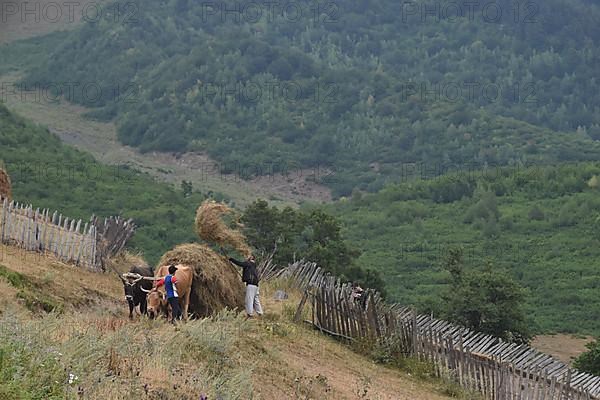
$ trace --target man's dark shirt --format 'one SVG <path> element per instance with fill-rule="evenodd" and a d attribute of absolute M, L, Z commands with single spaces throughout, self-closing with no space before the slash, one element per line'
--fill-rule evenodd
<path fill-rule="evenodd" d="M 257 286 L 259 282 L 258 274 L 255 262 L 245 261 L 239 261 L 232 258 L 228 258 L 231 262 L 243 268 L 242 281 L 248 284 Z"/>

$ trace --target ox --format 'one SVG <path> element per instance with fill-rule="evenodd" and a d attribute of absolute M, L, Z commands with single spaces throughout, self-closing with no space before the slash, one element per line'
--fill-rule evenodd
<path fill-rule="evenodd" d="M 137 266 L 133 266 L 128 274 L 119 275 L 123 283 L 124 287 L 125 297 L 129 306 L 129 318 L 133 319 L 133 311 L 136 306 L 139 306 L 140 314 L 145 315 L 147 312 L 147 300 L 145 291 L 149 291 L 152 287 L 152 279 L 148 280 L 143 277 L 152 278 L 153 274 L 150 267 Z"/>
<path fill-rule="evenodd" d="M 168 318 L 168 303 L 164 291 L 160 291 L 155 288 L 148 292 L 147 297 L 147 311 L 149 318 L 153 319 L 163 315 Z"/>
<path fill-rule="evenodd" d="M 176 286 L 182 311 L 183 319 L 187 321 L 188 317 L 188 310 L 191 292 L 193 276 L 193 272 L 190 267 L 179 264 L 175 273 L 175 276 L 177 280 Z M 155 287 L 148 295 L 148 313 L 151 318 L 157 317 L 162 313 L 168 314 L 168 309 L 169 309 L 165 294 L 164 287 Z M 158 268 L 155 273 L 155 279 L 164 278 L 168 273 L 169 265 L 165 265 Z"/>

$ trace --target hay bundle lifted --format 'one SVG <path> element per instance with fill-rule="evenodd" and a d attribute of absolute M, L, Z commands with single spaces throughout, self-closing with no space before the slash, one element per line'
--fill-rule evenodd
<path fill-rule="evenodd" d="M 8 174 L 4 169 L 0 168 L 0 198 L 4 199 L 5 198 L 9 199 L 10 201 L 12 198 L 12 191 L 11 182 L 10 178 Z"/>
<path fill-rule="evenodd" d="M 244 304 L 244 288 L 239 275 L 235 268 L 223 257 L 214 252 L 211 248 L 203 244 L 192 243 L 179 245 L 162 256 L 159 265 L 182 264 L 191 267 L 193 272 L 192 292 L 190 298 L 189 312 L 197 317 L 206 317 L 226 307 L 242 309 Z"/>
<path fill-rule="evenodd" d="M 132 253 L 126 250 L 120 252 L 115 256 L 108 258 L 106 262 L 106 267 L 120 275 L 129 272 L 134 267 L 148 268 L 152 271 L 152 268 L 144 259 L 140 253 Z"/>
<path fill-rule="evenodd" d="M 197 210 L 195 223 L 197 233 L 201 239 L 222 246 L 229 246 L 235 249 L 247 258 L 251 253 L 251 248 L 247 245 L 245 236 L 239 231 L 228 227 L 223 220 L 223 217 L 227 215 L 233 215 L 233 210 L 224 204 L 216 202 L 212 200 L 205 200 Z M 241 227 L 240 223 L 235 220 L 236 226 Z"/>

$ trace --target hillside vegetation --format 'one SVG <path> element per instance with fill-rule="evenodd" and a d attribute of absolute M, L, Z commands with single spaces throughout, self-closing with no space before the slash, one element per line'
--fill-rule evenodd
<path fill-rule="evenodd" d="M 414 2 L 409 10 L 406 3 L 384 0 L 357 3 L 347 0 L 324 4 L 298 3 L 299 12 L 246 9 L 249 3 L 233 1 L 215 2 L 212 6 L 185 0 L 148 0 L 134 14 L 87 23 L 72 31 L 49 36 L 46 41 L 24 42 L 0 49 L 4 69 L 20 57 L 28 60 L 25 85 L 77 82 L 82 86 L 90 82 L 103 89 L 100 96 L 87 96 L 83 90 L 75 90 L 69 100 L 94 108 L 90 117 L 116 120 L 121 141 L 144 150 L 202 151 L 229 165 L 252 164 L 249 174 L 263 173 L 267 166 L 294 163 L 304 166 L 327 165 L 337 170 L 336 180 L 327 182 L 339 196 L 349 194 L 354 186 L 372 191 L 395 179 L 394 168 L 407 162 L 463 162 L 508 164 L 517 160 L 549 162 L 596 159 L 600 132 L 597 68 L 600 9 L 593 2 L 556 0 L 524 4 L 501 0 L 495 3 L 503 16 L 479 9 L 458 18 L 424 17 L 422 2 Z M 224 10 L 246 10 L 233 16 Z M 476 87 L 472 95 L 467 86 Z"/>
<path fill-rule="evenodd" d="M 70 218 L 89 219 L 92 214 L 101 216 L 120 215 L 133 219 L 139 227 L 129 245 L 132 249 L 142 250 L 150 262 L 155 262 L 164 252 L 175 244 L 194 239 L 192 217 L 197 206 L 208 195 L 195 192 L 187 196 L 167 184 L 155 182 L 152 178 L 125 165 L 108 166 L 96 162 L 90 155 L 63 144 L 59 139 L 44 128 L 33 124 L 10 112 L 0 102 L 0 157 L 12 179 L 14 200 L 29 203 L 37 207 L 57 210 Z M 223 198 L 218 194 L 213 194 L 218 200 Z"/>
<path fill-rule="evenodd" d="M 271 245 L 284 233 L 292 239 L 280 246 L 286 258 L 308 254 L 346 276 L 383 284 L 377 275 L 353 270 L 356 265 L 382 273 L 390 300 L 417 305 L 424 311 L 445 313 L 441 291 L 448 287 L 449 275 L 440 267 L 451 249 L 462 248 L 467 267 L 488 271 L 503 269 L 528 289 L 527 309 L 534 331 L 600 333 L 597 260 L 599 256 L 600 94 L 597 72 L 600 66 L 600 7 L 589 1 L 548 0 L 543 3 L 496 2 L 503 15 L 495 22 L 478 9 L 472 17 L 442 18 L 422 14 L 429 3 L 374 0 L 360 3 L 344 0 L 326 4 L 303 4 L 300 15 L 262 12 L 260 16 L 223 12 L 257 4 L 230 0 L 207 5 L 186 0 L 147 0 L 133 14 L 117 15 L 67 31 L 0 46 L 0 75 L 24 76 L 11 97 L 38 86 L 49 88 L 50 94 L 86 107 L 88 118 L 116 123 L 119 141 L 143 151 L 198 152 L 220 162 L 222 173 L 244 171 L 244 178 L 302 167 L 335 171 L 320 177 L 340 200 L 325 209 L 344 221 L 342 231 L 337 221 L 315 230 L 328 215 L 259 209 L 258 220 L 272 214 L 276 224 L 255 231 L 253 239 L 263 247 Z M 133 218 L 140 227 L 130 247 L 144 251 L 151 263 L 174 244 L 192 240 L 191 214 L 205 197 L 224 198 L 220 194 L 179 189 L 159 183 L 130 167 L 101 165 L 89 155 L 62 145 L 58 138 L 12 114 L 0 105 L 0 157 L 13 177 L 15 198 L 61 211 L 72 217 L 118 214 Z M 86 84 L 101 89 L 101 95 L 81 90 Z M 63 85 L 74 83 L 78 89 L 67 93 Z M 491 92 L 468 90 L 487 86 Z M 358 264 L 349 264 L 359 253 Z"/>
<path fill-rule="evenodd" d="M 362 253 L 358 260 L 360 266 L 377 270 L 382 274 L 390 298 L 403 304 L 419 304 L 422 310 L 443 313 L 444 306 L 440 295 L 450 282 L 450 275 L 442 269 L 452 249 L 463 248 L 463 260 L 467 268 L 506 270 L 528 289 L 527 311 L 534 331 L 555 331 L 600 334 L 600 300 L 597 295 L 600 285 L 600 273 L 596 265 L 600 255 L 600 202 L 599 189 L 600 163 L 578 163 L 551 167 L 513 168 L 464 171 L 426 179 L 419 178 L 388 187 L 376 194 L 363 194 L 359 192 L 332 205 L 326 209 L 340 218 L 344 227 L 342 234 Z"/>
<path fill-rule="evenodd" d="M 441 400 L 450 398 L 440 393 L 448 388 L 438 382 L 430 383 L 418 380 L 400 371 L 374 364 L 370 359 L 352 352 L 349 348 L 306 327 L 291 322 L 300 294 L 288 289 L 290 298 L 282 303 L 271 300 L 275 289 L 287 289 L 284 283 L 264 285 L 261 290 L 267 313 L 262 321 L 249 321 L 236 312 L 226 311 L 208 318 L 179 325 L 177 329 L 163 321 L 142 319 L 128 321 L 122 285 L 114 275 L 89 272 L 31 253 L 0 245 L 0 397 L 4 400 L 38 399 L 51 400 L 92 399 L 113 400 L 130 399 L 197 400 L 203 392 L 209 399 L 238 400 L 255 399 L 274 400 L 294 398 L 343 399 L 382 399 Z M 37 298 L 50 298 L 57 307 L 49 314 L 36 303 L 25 300 L 22 292 Z"/>

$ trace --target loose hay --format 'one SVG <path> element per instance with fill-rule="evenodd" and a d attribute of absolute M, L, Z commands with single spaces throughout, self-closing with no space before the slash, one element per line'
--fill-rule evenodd
<path fill-rule="evenodd" d="M 131 271 L 133 267 L 139 267 L 151 269 L 148 263 L 143 259 L 142 255 L 138 253 L 136 254 L 131 253 L 128 251 L 121 251 L 120 253 L 113 257 L 107 260 L 107 267 L 112 270 L 120 274 L 126 273 Z"/>
<path fill-rule="evenodd" d="M 10 201 L 12 198 L 12 191 L 11 182 L 10 178 L 8 174 L 4 169 L 0 168 L 0 198 L 8 198 Z"/>
<path fill-rule="evenodd" d="M 226 307 L 232 309 L 238 308 L 242 309 L 244 305 L 244 296 L 245 290 L 238 272 L 224 257 L 220 256 L 209 247 L 202 244 L 181 244 L 163 255 L 159 262 L 159 266 L 171 264 L 182 264 L 191 267 L 194 272 L 192 291 L 190 298 L 189 312 L 195 316 L 204 317 L 211 315 Z"/>
<path fill-rule="evenodd" d="M 239 231 L 228 227 L 222 219 L 225 215 L 234 213 L 232 209 L 224 204 L 216 202 L 212 200 L 205 200 L 197 210 L 195 222 L 197 233 L 201 239 L 223 246 L 231 246 L 247 258 L 251 253 L 251 249 L 247 244 L 246 237 Z"/>

